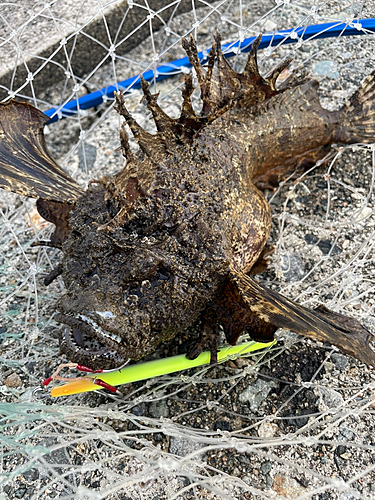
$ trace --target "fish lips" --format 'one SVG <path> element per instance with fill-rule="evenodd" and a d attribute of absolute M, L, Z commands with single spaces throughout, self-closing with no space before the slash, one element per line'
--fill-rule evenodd
<path fill-rule="evenodd" d="M 55 317 L 57 322 L 62 323 L 65 327 L 60 336 L 61 351 L 66 354 L 70 361 L 85 365 L 91 368 L 112 368 L 120 366 L 128 359 L 136 361 L 155 350 L 161 339 L 151 326 L 151 317 L 149 311 L 139 307 L 137 303 L 126 305 L 119 295 L 110 294 L 104 294 L 102 289 L 83 289 L 78 291 L 69 291 L 60 298 L 57 304 L 58 313 Z"/>
<path fill-rule="evenodd" d="M 65 326 L 60 333 L 60 349 L 62 353 L 66 354 L 69 360 L 93 369 L 111 369 L 116 368 L 122 365 L 128 360 L 128 356 L 124 355 L 125 345 L 121 338 L 117 335 L 103 328 L 90 317 L 83 314 L 72 315 L 62 314 L 56 314 L 56 320 L 64 324 Z"/>
<path fill-rule="evenodd" d="M 65 327 L 60 334 L 60 350 L 72 361 L 90 368 L 94 370 L 109 370 L 118 368 L 126 363 L 128 358 L 121 355 L 116 350 L 112 349 L 84 333 L 76 328 Z"/>

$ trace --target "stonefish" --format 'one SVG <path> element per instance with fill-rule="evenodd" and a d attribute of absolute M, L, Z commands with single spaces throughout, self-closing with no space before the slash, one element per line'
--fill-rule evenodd
<path fill-rule="evenodd" d="M 194 111 L 191 98 L 194 89 L 191 75 L 186 76 L 182 96 L 182 109 L 179 119 L 172 119 L 162 110 L 142 78 L 143 95 L 157 128 L 157 134 L 147 133 L 128 112 L 121 92 L 116 95 L 116 109 L 125 119 L 120 132 L 121 147 L 127 163 L 118 174 L 90 181 L 86 192 L 57 164 L 46 148 L 42 129 L 49 118 L 29 104 L 12 101 L 0 105 L 0 187 L 37 200 L 37 208 L 43 218 L 57 226 L 49 244 L 62 250 L 62 263 L 45 278 L 46 285 L 61 274 L 67 291 L 56 303 L 56 320 L 64 325 L 60 338 L 61 349 L 71 361 L 94 368 L 111 368 L 121 365 L 128 358 L 138 360 L 194 322 L 201 320 L 201 339 L 187 354 L 193 359 L 207 346 L 211 351 L 211 362 L 216 360 L 218 324 L 222 325 L 228 342 L 233 345 L 244 331 L 257 341 L 270 341 L 279 327 L 330 343 L 367 364 L 375 366 L 375 355 L 368 345 L 373 336 L 356 320 L 329 310 L 323 306 L 310 310 L 259 284 L 252 276 L 266 268 L 267 240 L 272 226 L 270 208 L 261 190 L 277 183 L 281 176 L 297 167 L 322 159 L 333 143 L 372 142 L 375 136 L 375 72 L 368 76 L 343 108 L 332 113 L 319 104 L 316 80 L 292 78 L 277 86 L 277 78 L 290 61 L 281 64 L 266 77 L 259 75 L 257 53 L 260 37 L 254 42 L 244 72 L 238 73 L 231 68 L 222 54 L 220 38 L 217 34 L 205 69 L 199 64 L 195 40 L 184 40 L 183 45 L 196 72 L 201 92 L 202 108 L 199 114 Z M 139 151 L 132 152 L 124 124 L 129 126 L 139 146 Z"/>

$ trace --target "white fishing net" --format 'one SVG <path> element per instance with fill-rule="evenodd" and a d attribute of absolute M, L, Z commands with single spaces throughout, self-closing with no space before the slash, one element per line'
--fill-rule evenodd
<path fill-rule="evenodd" d="M 375 497 L 375 382 L 374 371 L 331 347 L 280 330 L 278 343 L 272 349 L 214 367 L 193 370 L 123 386 L 120 394 L 110 395 L 102 391 L 54 400 L 41 384 L 65 358 L 58 354 L 57 323 L 53 321 L 55 300 L 64 289 L 60 278 L 45 288 L 43 278 L 59 261 L 59 251 L 31 244 L 47 239 L 52 229 L 36 213 L 35 202 L 1 190 L 0 195 L 0 429 L 0 498 L 49 499 L 263 499 L 282 498 L 326 500 Z M 217 28 L 225 44 L 263 33 L 276 34 L 281 30 L 325 23 L 345 23 L 360 35 L 303 41 L 295 31 L 290 35 L 295 44 L 263 49 L 259 56 L 261 70 L 266 72 L 289 54 L 295 58 L 291 66 L 320 80 L 321 104 L 330 109 L 338 109 L 375 67 L 373 34 L 357 20 L 375 17 L 375 1 L 286 1 L 225 0 L 213 2 L 203 0 L 145 1 L 53 0 L 49 2 L 19 0 L 0 3 L 0 99 L 25 98 L 44 111 L 55 108 L 59 114 L 66 103 L 131 77 L 182 58 L 181 36 L 195 35 L 200 50 L 208 49 Z M 259 277 L 261 282 L 312 308 L 320 304 L 358 319 L 375 334 L 374 289 L 374 189 L 375 146 L 334 147 L 327 162 L 287 178 L 275 192 L 265 192 L 273 208 L 272 242 L 276 248 L 267 271 Z M 48 147 L 62 166 L 85 188 L 89 179 L 118 171 L 125 163 L 118 149 L 121 119 L 112 108 L 113 99 L 105 97 L 102 103 L 46 127 Z M 175 117 L 179 111 L 184 70 L 175 69 L 175 76 L 156 84 L 164 110 Z M 153 126 L 139 91 L 130 89 L 126 102 L 134 117 L 146 127 Z M 193 331 L 160 348 L 154 358 L 183 352 Z M 230 62 L 237 69 L 242 67 L 247 55 L 238 53 Z"/>

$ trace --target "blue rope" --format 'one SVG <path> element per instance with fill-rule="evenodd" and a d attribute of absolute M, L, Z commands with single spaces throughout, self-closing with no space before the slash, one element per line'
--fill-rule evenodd
<path fill-rule="evenodd" d="M 301 40 L 317 39 L 344 36 L 363 35 L 375 32 L 375 18 L 355 20 L 349 24 L 337 22 L 313 25 L 280 31 L 274 34 L 264 34 L 258 49 L 262 49 L 271 46 L 296 43 Z M 85 110 L 99 105 L 105 101 L 114 97 L 114 92 L 122 88 L 126 91 L 131 88 L 136 89 L 141 87 L 138 75 L 104 88 L 68 102 L 61 108 L 52 108 L 46 111 L 46 115 L 52 117 L 48 125 L 60 119 L 75 115 L 78 109 Z M 143 76 L 146 81 L 159 81 L 182 72 L 184 68 L 192 68 L 189 59 L 185 57 L 158 67 L 155 72 L 151 70 L 144 72 Z M 241 52 L 249 52 L 256 37 L 245 38 L 242 42 L 229 43 L 221 46 L 225 57 L 231 57 Z M 197 54 L 202 63 L 206 62 L 209 50 Z"/>

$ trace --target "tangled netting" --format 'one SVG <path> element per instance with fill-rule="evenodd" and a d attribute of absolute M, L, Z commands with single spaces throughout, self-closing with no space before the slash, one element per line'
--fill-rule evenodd
<path fill-rule="evenodd" d="M 59 355 L 53 304 L 64 288 L 59 279 L 46 289 L 42 279 L 58 263 L 59 251 L 31 244 L 48 238 L 52 228 L 36 213 L 35 202 L 0 191 L 0 394 L 0 498 L 49 499 L 273 499 L 366 499 L 375 497 L 375 371 L 327 346 L 280 330 L 278 344 L 268 351 L 232 360 L 218 366 L 194 370 L 122 386 L 120 394 L 110 395 L 102 391 L 53 400 L 41 383 L 65 359 Z M 193 33 L 201 51 L 210 47 L 214 30 L 219 29 L 224 43 L 264 33 L 322 23 L 337 22 L 355 26 L 362 36 L 303 41 L 291 45 L 267 48 L 260 53 L 260 66 L 265 73 L 287 55 L 295 57 L 291 66 L 320 80 L 321 103 L 329 109 L 337 109 L 374 68 L 375 39 L 356 20 L 375 17 L 374 1 L 242 0 L 153 0 L 128 1 L 18 0 L 0 3 L 0 99 L 25 98 L 42 110 L 61 109 L 65 103 L 183 57 L 181 37 Z M 320 304 L 357 318 L 375 333 L 374 289 L 374 196 L 375 146 L 334 147 L 326 161 L 286 179 L 276 191 L 266 193 L 273 210 L 272 241 L 276 249 L 267 271 L 260 276 L 260 281 L 311 308 Z M 119 144 L 120 119 L 113 110 L 111 98 L 106 97 L 97 106 L 45 127 L 49 148 L 60 163 L 85 188 L 91 178 L 118 171 L 123 164 Z M 181 100 L 182 71 L 177 69 L 173 77 L 156 85 L 164 111 L 177 117 Z M 136 119 L 146 127 L 153 126 L 139 91 L 128 88 L 127 105 Z M 153 358 L 184 352 L 186 342 L 198 332 L 190 331 L 158 349 Z M 240 69 L 246 56 L 239 52 L 230 63 Z"/>

